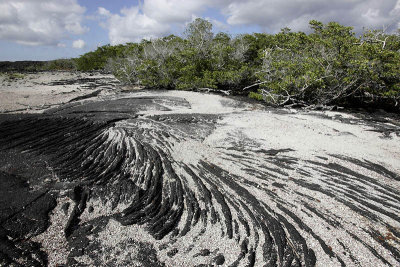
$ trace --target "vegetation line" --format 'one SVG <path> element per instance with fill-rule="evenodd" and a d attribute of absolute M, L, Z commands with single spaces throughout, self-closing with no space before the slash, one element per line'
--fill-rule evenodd
<path fill-rule="evenodd" d="M 232 37 L 226 33 L 213 34 L 211 23 L 200 18 L 188 25 L 183 38 L 172 35 L 161 38 L 123 45 L 99 47 L 96 51 L 87 53 L 76 60 L 79 70 L 105 69 L 112 72 L 121 82 L 149 88 L 178 89 L 191 90 L 206 88 L 217 90 L 230 90 L 234 93 L 249 93 L 250 97 L 265 101 L 275 105 L 322 105 L 369 106 L 399 111 L 400 87 L 400 31 L 395 34 L 389 34 L 382 30 L 367 30 L 358 38 L 351 28 L 332 22 L 325 24 L 314 20 L 310 21 L 311 33 L 293 32 L 286 27 L 275 35 L 263 33 L 245 34 Z"/>
<path fill-rule="evenodd" d="M 73 60 L 62 60 L 49 62 L 44 68 L 51 69 L 76 69 L 81 71 L 104 70 L 112 73 L 123 83 L 146 88 L 165 89 L 199 90 L 203 88 L 237 94 L 246 94 L 250 97 L 276 105 L 305 106 L 322 105 L 335 106 L 383 108 L 392 111 L 400 112 L 400 31 L 390 34 L 382 30 L 367 30 L 357 37 L 352 28 L 332 22 L 326 24 L 313 20 L 309 22 L 311 33 L 293 32 L 286 27 L 276 34 L 256 33 L 231 36 L 223 31 L 214 35 L 210 21 L 198 18 L 187 26 L 183 37 L 172 36 L 115 46 L 108 45 L 100 47 Z"/>

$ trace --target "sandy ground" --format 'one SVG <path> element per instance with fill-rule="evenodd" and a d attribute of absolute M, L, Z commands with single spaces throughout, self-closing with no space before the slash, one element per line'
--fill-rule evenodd
<path fill-rule="evenodd" d="M 0 112 L 7 112 L 32 113 L 41 112 L 46 109 L 68 102 L 77 97 L 85 95 L 97 90 L 102 89 L 101 95 L 106 95 L 115 89 L 117 82 L 113 76 L 97 73 L 52 72 L 41 72 L 39 73 L 25 73 L 14 79 L 9 79 L 8 74 L 0 73 Z"/>

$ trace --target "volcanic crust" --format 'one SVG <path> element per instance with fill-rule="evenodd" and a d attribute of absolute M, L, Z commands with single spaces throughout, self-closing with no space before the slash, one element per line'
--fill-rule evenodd
<path fill-rule="evenodd" d="M 191 92 L 169 91 L 139 91 L 73 101 L 37 114 L 1 114 L 0 122 L 0 266 L 240 266 L 400 266 L 400 126 L 396 119 L 331 112 L 306 112 L 266 108 L 260 104 L 227 97 Z"/>

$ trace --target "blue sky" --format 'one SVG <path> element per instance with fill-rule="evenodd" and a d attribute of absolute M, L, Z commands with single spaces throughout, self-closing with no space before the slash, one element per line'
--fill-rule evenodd
<path fill-rule="evenodd" d="M 285 26 L 297 31 L 308 31 L 308 20 L 315 19 L 325 22 L 337 21 L 345 25 L 354 26 L 356 32 L 361 32 L 363 27 L 378 28 L 389 26 L 389 30 L 395 30 L 399 27 L 400 9 L 400 0 L 388 0 L 382 1 L 368 0 L 212 0 L 74 0 L 0 0 L 0 60 L 44 60 L 75 57 L 95 49 L 100 45 L 140 41 L 143 38 L 155 38 L 173 33 L 180 35 L 187 24 L 197 17 L 203 17 L 213 22 L 215 31 L 225 31 L 234 34 L 249 32 L 262 32 L 275 33 Z"/>

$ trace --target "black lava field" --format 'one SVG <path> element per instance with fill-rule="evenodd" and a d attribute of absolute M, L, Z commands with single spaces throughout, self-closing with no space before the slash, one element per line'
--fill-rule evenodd
<path fill-rule="evenodd" d="M 0 114 L 0 266 L 141 266 L 400 266 L 400 226 L 399 125 L 363 116 L 271 109 L 255 103 L 233 98 L 190 92 L 137 92 L 108 98 L 69 103 L 38 114 Z"/>

